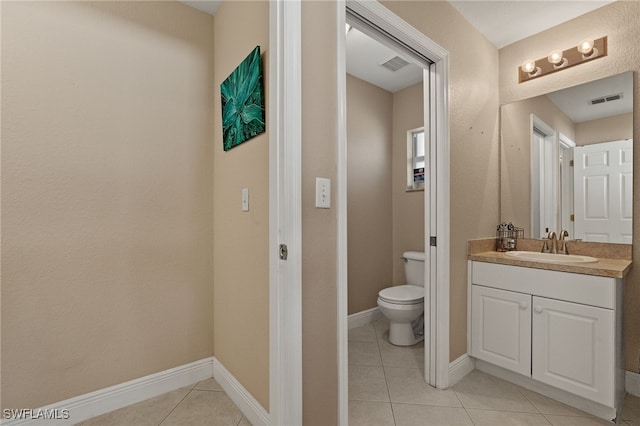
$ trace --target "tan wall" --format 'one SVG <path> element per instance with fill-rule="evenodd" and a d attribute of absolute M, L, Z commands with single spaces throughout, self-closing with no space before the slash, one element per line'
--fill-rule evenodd
<path fill-rule="evenodd" d="M 337 325 L 337 290 L 336 237 L 337 233 L 335 185 L 337 120 L 336 113 L 337 100 L 336 49 L 336 4 L 332 2 L 302 1 L 302 222 L 302 307 L 303 421 L 304 426 L 338 424 Z M 331 178 L 332 184 L 332 209 L 318 209 L 314 207 L 315 177 Z"/>
<path fill-rule="evenodd" d="M 401 285 L 406 283 L 404 271 L 404 263 L 401 258 L 403 251 L 424 251 L 424 191 L 406 192 L 407 182 L 406 176 L 407 170 L 407 131 L 424 126 L 424 119 L 423 84 L 419 83 L 410 87 L 394 93 L 393 100 L 393 184 L 392 188 L 393 198 L 393 285 Z"/>
<path fill-rule="evenodd" d="M 2 2 L 2 395 L 2 408 L 35 408 L 197 360 L 213 356 L 212 306 L 213 209 L 212 188 L 212 17 L 175 2 Z"/>
<path fill-rule="evenodd" d="M 576 144 L 582 146 L 597 143 L 613 141 L 633 138 L 633 113 L 627 113 L 595 120 L 586 121 L 576 124 Z"/>
<path fill-rule="evenodd" d="M 500 215 L 501 221 L 507 221 L 524 228 L 525 237 L 531 237 L 531 198 L 530 194 L 531 184 L 531 150 L 530 146 L 531 124 L 531 113 L 535 115 L 551 128 L 565 135 L 575 142 L 576 129 L 574 124 L 546 95 L 533 98 L 501 106 L 501 158 Z"/>
<path fill-rule="evenodd" d="M 423 87 L 422 82 L 393 94 L 347 74 L 348 218 L 349 306 L 348 313 L 352 314 L 377 306 L 377 295 L 380 290 L 391 285 L 405 284 L 404 265 L 401 256 L 404 251 L 424 251 L 424 191 L 406 192 L 407 131 L 423 126 Z"/>
<path fill-rule="evenodd" d="M 224 153 L 223 149 L 221 121 L 220 85 L 237 66 L 257 45 L 261 45 L 266 95 L 265 103 L 268 104 L 268 25 L 269 9 L 268 2 L 230 2 L 223 2 L 214 16 L 214 69 L 215 91 L 214 109 L 215 129 L 213 141 L 214 191 L 214 307 L 214 328 L 215 356 L 258 401 L 265 409 L 269 409 L 269 146 L 268 133 L 264 133 Z M 241 212 L 241 189 L 249 188 L 249 212 Z"/>
<path fill-rule="evenodd" d="M 634 71 L 634 135 L 640 134 L 640 47 L 634 40 L 640 39 L 640 1 L 618 1 L 536 35 L 515 43 L 500 50 L 500 99 L 502 103 L 508 103 L 628 71 Z M 597 37 L 602 35 L 608 35 L 608 56 L 588 63 L 521 84 L 516 82 L 517 68 L 527 57 L 539 58 L 545 57 L 551 48 L 565 49 L 588 37 Z M 637 319 L 637 313 L 640 309 L 640 288 L 637 284 L 640 280 L 640 268 L 633 268 L 627 278 L 625 285 L 625 323 L 626 369 L 638 373 L 640 352 L 640 323 Z M 634 211 L 640 213 L 640 150 L 634 150 Z M 640 243 L 640 220 L 634 220 L 634 245 Z M 634 250 L 633 263 L 640 262 L 640 250 Z"/>
<path fill-rule="evenodd" d="M 449 51 L 449 124 L 450 146 L 450 225 L 451 229 L 450 236 L 450 359 L 453 360 L 466 353 L 467 290 L 466 275 L 466 250 L 467 240 L 492 235 L 498 220 L 499 190 L 498 85 L 498 51 L 447 2 L 383 1 L 385 6 L 444 48 Z"/>
<path fill-rule="evenodd" d="M 391 189 L 393 94 L 351 75 L 347 75 L 346 85 L 347 91 L 347 176 L 348 246 L 348 313 L 351 314 L 377 307 L 377 293 L 392 284 L 392 233 L 393 229 Z"/>

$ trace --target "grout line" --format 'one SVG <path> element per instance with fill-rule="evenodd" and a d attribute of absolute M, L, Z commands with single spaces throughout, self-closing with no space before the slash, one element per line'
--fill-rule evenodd
<path fill-rule="evenodd" d="M 464 408 L 465 412 L 469 418 L 472 424 L 475 425 L 476 425 L 476 424 L 470 414 L 466 408 Z"/>
<path fill-rule="evenodd" d="M 458 394 L 458 392 L 454 389 L 455 385 L 454 386 L 450 386 L 450 388 L 453 392 L 460 404 L 465 410 L 466 412 L 467 408 L 464 404 L 463 400 L 462 399 Z"/>
<path fill-rule="evenodd" d="M 517 385 L 516 384 L 517 388 L 516 389 L 520 395 L 524 398 L 525 401 L 530 402 L 528 403 L 532 405 L 537 412 L 538 413 L 544 415 L 540 410 L 536 404 L 528 398 L 524 392 L 521 391 L 525 389 Z"/>
<path fill-rule="evenodd" d="M 397 426 L 393 404 L 390 393 L 389 388 L 385 367 L 380 346 L 380 340 L 382 336 L 378 334 L 378 330 L 374 321 L 374 329 L 378 351 L 380 358 L 382 366 L 384 378 L 390 405 L 390 407 L 394 424 Z"/>
<path fill-rule="evenodd" d="M 190 390 L 209 392 L 224 392 L 224 390 L 222 389 L 198 389 L 194 388 Z"/>
<path fill-rule="evenodd" d="M 546 417 L 546 415 L 541 413 L 545 420 L 550 424 L 552 424 L 550 420 Z"/>
<path fill-rule="evenodd" d="M 175 410 L 184 400 L 192 391 L 194 389 L 189 389 L 189 390 L 185 395 L 170 411 L 158 424 L 158 426 L 160 426 Z"/>
<path fill-rule="evenodd" d="M 465 407 L 465 409 L 475 410 L 482 411 L 489 411 L 502 412 L 509 413 L 530 414 L 539 414 L 544 415 L 543 413 L 539 412 L 519 411 L 511 410 L 499 409 L 487 408 Z M 580 416 L 562 415 L 565 417 L 590 417 L 588 416 Z M 556 415 L 554 414 L 549 414 L 552 415 Z"/>

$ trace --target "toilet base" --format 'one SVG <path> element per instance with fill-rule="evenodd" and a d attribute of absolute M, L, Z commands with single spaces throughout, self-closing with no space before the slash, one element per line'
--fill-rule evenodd
<path fill-rule="evenodd" d="M 424 340 L 424 335 L 419 335 L 417 339 L 414 334 L 413 328 L 411 323 L 402 323 L 390 322 L 389 337 L 389 342 L 397 346 L 411 346 L 416 344 Z"/>

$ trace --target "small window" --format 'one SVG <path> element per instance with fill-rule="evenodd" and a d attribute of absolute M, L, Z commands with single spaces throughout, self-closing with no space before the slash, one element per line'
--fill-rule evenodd
<path fill-rule="evenodd" d="M 407 131 L 407 191 L 420 190 L 424 190 L 425 172 L 426 167 L 425 156 L 425 142 L 424 127 Z"/>

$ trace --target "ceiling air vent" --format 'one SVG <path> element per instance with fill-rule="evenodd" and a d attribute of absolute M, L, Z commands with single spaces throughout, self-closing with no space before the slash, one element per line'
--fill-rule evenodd
<path fill-rule="evenodd" d="M 381 66 L 393 72 L 395 72 L 409 64 L 410 63 L 398 56 L 395 56 L 390 59 L 384 62 L 379 64 Z"/>
<path fill-rule="evenodd" d="M 623 98 L 623 93 L 618 93 L 620 94 L 609 95 L 590 100 L 590 101 L 587 102 L 591 105 L 595 105 L 618 100 Z"/>

